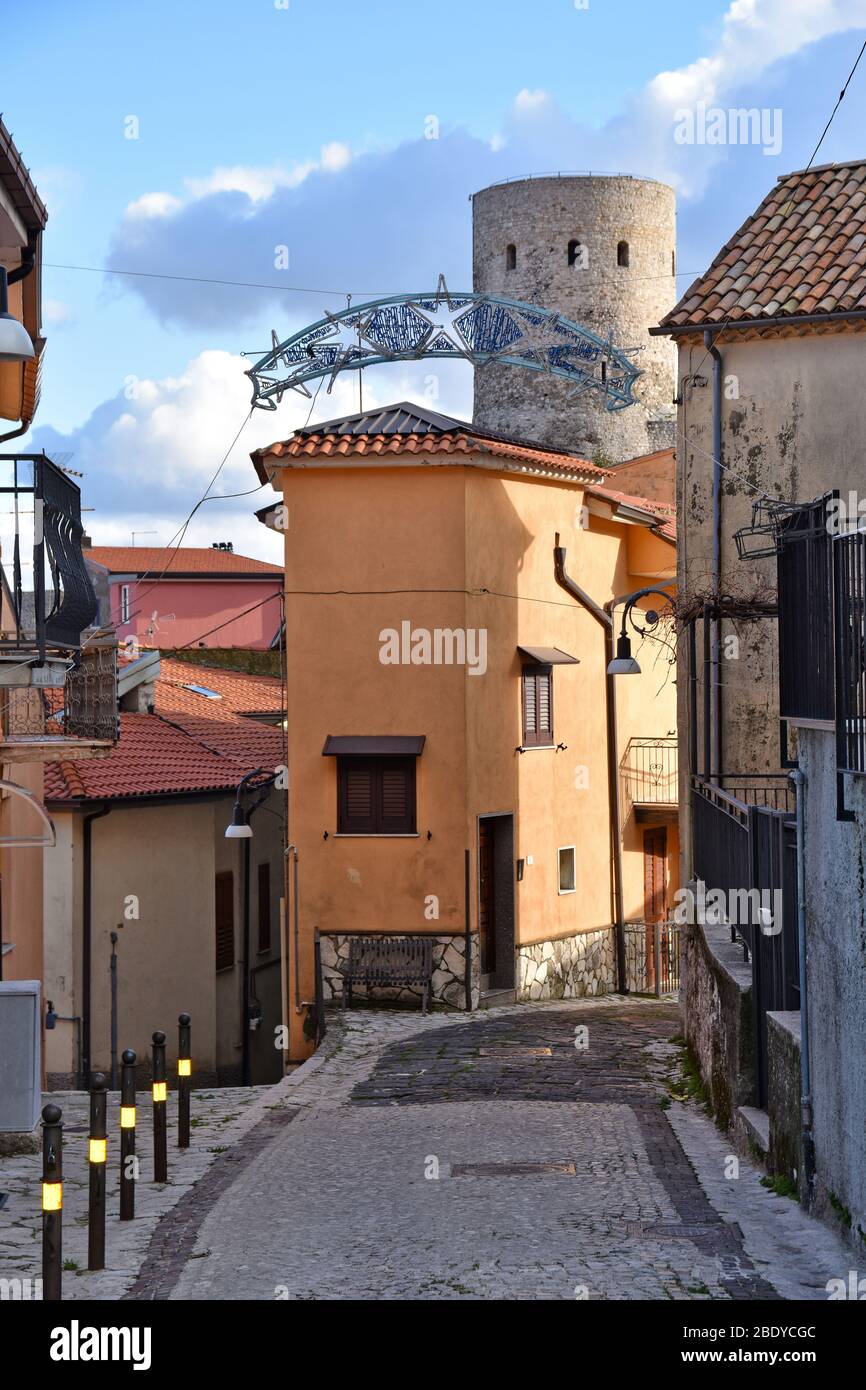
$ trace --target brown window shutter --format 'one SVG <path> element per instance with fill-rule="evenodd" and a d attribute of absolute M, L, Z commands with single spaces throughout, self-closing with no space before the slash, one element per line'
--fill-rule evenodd
<path fill-rule="evenodd" d="M 215 879 L 215 967 L 217 971 L 234 967 L 235 960 L 234 923 L 234 893 L 233 872 L 227 871 L 216 874 Z"/>
<path fill-rule="evenodd" d="M 268 951 L 271 946 L 271 913 L 270 890 L 270 865 L 267 861 L 258 865 L 258 948 L 260 952 Z"/>
<path fill-rule="evenodd" d="M 552 669 L 535 665 L 524 667 L 522 677 L 523 701 L 523 745 L 529 747 L 549 744 L 553 742 L 553 710 Z"/>
<path fill-rule="evenodd" d="M 402 834 L 415 833 L 415 758 L 380 757 L 370 758 L 343 756 L 338 759 L 338 834 Z"/>

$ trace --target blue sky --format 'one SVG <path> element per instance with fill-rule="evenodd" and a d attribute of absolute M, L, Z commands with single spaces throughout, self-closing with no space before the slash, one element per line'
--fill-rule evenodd
<path fill-rule="evenodd" d="M 866 33 L 866 0 L 660 0 L 461 1 L 315 0 L 150 0 L 146 7 L 91 0 L 44 0 L 38 10 L 9 6 L 4 17 L 4 115 L 49 207 L 44 279 L 48 349 L 34 444 L 74 455 L 95 540 L 126 541 L 132 528 L 157 532 L 146 540 L 166 544 L 206 485 L 244 417 L 249 391 L 238 352 L 267 345 L 272 327 L 284 336 L 354 296 L 427 288 L 443 269 L 453 287 L 470 284 L 470 193 L 494 179 L 553 169 L 605 169 L 664 178 L 677 187 L 679 289 L 683 291 L 781 173 L 805 165 Z M 777 155 L 754 146 L 682 147 L 673 140 L 674 114 L 699 102 L 781 109 L 784 135 Z M 233 538 L 237 548 L 273 555 L 279 543 L 250 519 L 267 495 L 205 505 L 189 529 L 188 543 Z M 227 492 L 254 486 L 248 449 L 289 432 L 307 416 L 302 402 L 286 402 L 277 415 L 255 413 L 214 489 Z M 841 108 L 818 162 L 864 156 L 865 62 Z M 365 375 L 365 396 L 380 403 L 418 393 L 423 372 L 392 366 Z M 272 292 L 55 268 L 72 265 L 286 285 Z M 467 367 L 442 373 L 439 409 L 466 415 L 472 396 Z M 318 400 L 315 419 L 352 407 L 358 386 L 347 379 Z M 289 246 L 289 269 L 274 269 L 276 245 Z M 439 139 L 424 139 L 425 120 L 439 120 Z"/>

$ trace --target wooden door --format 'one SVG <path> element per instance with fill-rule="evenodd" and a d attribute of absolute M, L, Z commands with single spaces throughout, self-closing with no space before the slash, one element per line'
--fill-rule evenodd
<path fill-rule="evenodd" d="M 483 819 L 479 822 L 479 927 L 480 971 L 482 975 L 491 974 L 495 969 L 495 903 L 494 880 L 494 828 L 491 821 Z"/>
<path fill-rule="evenodd" d="M 665 827 L 644 830 L 644 918 L 646 925 L 646 967 L 647 987 L 651 993 L 656 989 L 655 942 L 654 933 L 662 928 L 653 925 L 665 922 L 667 915 L 667 836 Z"/>

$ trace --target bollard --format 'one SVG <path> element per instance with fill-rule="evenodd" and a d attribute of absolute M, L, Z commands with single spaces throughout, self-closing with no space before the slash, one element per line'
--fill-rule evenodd
<path fill-rule="evenodd" d="M 120 1151 L 120 1220 L 130 1220 L 134 1219 L 135 1195 L 135 1164 L 136 1092 L 135 1069 L 137 1059 L 134 1051 L 127 1049 L 122 1053 L 120 1127 L 121 1132 Z"/>
<path fill-rule="evenodd" d="M 163 1183 L 168 1182 L 167 1167 L 167 1120 L 166 1115 L 167 1093 L 165 1047 L 166 1038 L 164 1032 L 157 1031 L 153 1033 L 152 1061 L 153 1077 L 152 1093 L 153 1107 L 154 1182 Z"/>
<path fill-rule="evenodd" d="M 42 1295 L 44 1301 L 60 1301 L 62 1295 L 62 1110 L 54 1104 L 47 1104 L 42 1111 L 43 1131 L 42 1217 Z"/>
<path fill-rule="evenodd" d="M 90 1096 L 90 1129 L 88 1153 L 89 1170 L 88 1251 L 88 1271 L 103 1270 L 105 1263 L 106 1167 L 107 1151 L 107 1104 L 106 1077 L 102 1072 L 92 1073 Z"/>
<path fill-rule="evenodd" d="M 190 1144 L 190 1100 L 191 1078 L 191 1016 L 186 1013 L 180 1013 L 178 1020 L 178 1148 L 188 1148 Z"/>

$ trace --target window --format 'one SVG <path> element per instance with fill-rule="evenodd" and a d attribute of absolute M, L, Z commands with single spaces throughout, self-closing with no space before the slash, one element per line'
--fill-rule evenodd
<path fill-rule="evenodd" d="M 338 834 L 389 835 L 414 834 L 416 830 L 416 763 L 414 757 L 380 757 L 342 756 L 338 759 Z"/>
<path fill-rule="evenodd" d="M 577 264 L 580 268 L 586 268 L 586 262 L 587 254 L 579 240 L 574 239 L 568 242 L 567 255 L 567 263 L 569 267 L 573 266 Z"/>
<path fill-rule="evenodd" d="M 120 594 L 121 604 L 121 624 L 129 623 L 130 619 L 130 587 L 127 583 L 121 586 Z"/>
<path fill-rule="evenodd" d="M 271 949 L 271 909 L 270 886 L 270 865 L 267 861 L 258 865 L 258 952 L 265 952 Z"/>
<path fill-rule="evenodd" d="M 617 250 L 617 263 L 619 267 L 628 268 L 629 264 L 629 246 L 628 242 L 623 240 L 618 243 Z"/>
<path fill-rule="evenodd" d="M 576 890 L 575 846 L 570 846 L 558 848 L 558 894 L 565 894 L 577 891 Z"/>
<path fill-rule="evenodd" d="M 523 747 L 548 746 L 553 743 L 552 699 L 552 670 L 550 666 L 533 665 L 523 667 L 522 680 L 523 726 Z"/>
<path fill-rule="evenodd" d="M 233 968 L 235 961 L 234 936 L 234 894 L 233 873 L 229 871 L 215 874 L 215 967 L 217 971 Z"/>
<path fill-rule="evenodd" d="M 517 261 L 516 246 L 513 244 L 509 244 L 506 248 L 506 270 L 515 270 Z"/>

